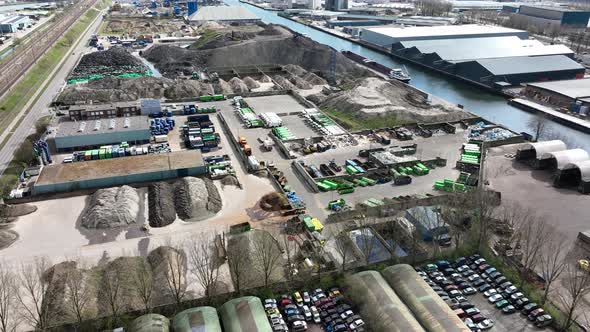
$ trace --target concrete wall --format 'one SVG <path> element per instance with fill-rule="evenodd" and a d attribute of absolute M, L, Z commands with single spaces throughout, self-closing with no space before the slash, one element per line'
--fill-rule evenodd
<path fill-rule="evenodd" d="M 124 176 L 108 177 L 97 179 L 82 180 L 70 182 L 58 183 L 42 185 L 34 185 L 33 190 L 33 195 L 39 195 L 52 193 L 69 192 L 80 190 L 95 189 L 132 184 L 136 183 L 158 181 L 173 179 L 178 177 L 195 176 L 201 175 L 206 173 L 206 167 L 204 166 L 190 168 L 138 174 L 132 174 Z"/>

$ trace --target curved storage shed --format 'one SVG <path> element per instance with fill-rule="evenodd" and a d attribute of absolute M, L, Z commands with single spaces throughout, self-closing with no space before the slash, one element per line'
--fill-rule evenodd
<path fill-rule="evenodd" d="M 566 145 L 563 141 L 559 140 L 552 140 L 550 141 L 544 141 L 524 144 L 518 148 L 516 155 L 516 160 L 524 160 L 539 159 L 543 154 L 551 152 L 562 151 L 567 149 Z"/>
<path fill-rule="evenodd" d="M 169 332 L 170 328 L 170 322 L 168 318 L 162 315 L 156 314 L 146 314 L 135 319 L 132 323 L 129 330 L 131 332 Z"/>
<path fill-rule="evenodd" d="M 356 304 L 363 308 L 363 312 L 374 331 L 393 332 L 423 332 L 425 331 L 410 311 L 381 275 L 378 271 L 364 271 L 352 275 L 349 279 L 349 283 L 353 291 L 351 295 Z"/>
<path fill-rule="evenodd" d="M 269 323 L 261 301 L 258 297 L 249 296 L 244 297 L 233 299 L 223 304 L 219 309 L 220 314 L 223 326 L 225 332 L 273 332 Z"/>
<path fill-rule="evenodd" d="M 560 170 L 564 168 L 567 164 L 584 161 L 590 159 L 590 155 L 585 150 L 581 149 L 573 149 L 569 150 L 565 150 L 553 152 L 547 152 L 542 155 L 537 159 L 548 161 L 546 166 Z"/>
<path fill-rule="evenodd" d="M 222 332 L 216 308 L 210 307 L 197 307 L 185 310 L 179 313 L 174 317 L 173 324 L 173 330 L 176 332 L 191 332 L 195 331 L 202 332 Z"/>
<path fill-rule="evenodd" d="M 470 332 L 470 330 L 449 307 L 416 272 L 410 265 L 404 264 L 398 264 L 385 269 L 382 273 L 384 277 L 396 293 L 413 313 L 424 328 L 430 332 Z"/>
<path fill-rule="evenodd" d="M 590 193 L 590 160 L 583 160 L 585 161 L 574 162 L 566 164 L 557 174 L 554 180 L 554 185 L 558 187 L 572 186 L 576 186 L 581 193 L 585 194 Z"/>

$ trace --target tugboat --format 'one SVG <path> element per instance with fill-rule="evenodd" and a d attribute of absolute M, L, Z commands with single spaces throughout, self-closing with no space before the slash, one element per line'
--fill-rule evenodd
<path fill-rule="evenodd" d="M 342 51 L 342 54 L 352 60 L 361 64 L 378 72 L 388 76 L 389 78 L 398 80 L 405 83 L 410 83 L 411 78 L 406 71 L 400 68 L 390 68 L 381 64 L 350 51 Z"/>

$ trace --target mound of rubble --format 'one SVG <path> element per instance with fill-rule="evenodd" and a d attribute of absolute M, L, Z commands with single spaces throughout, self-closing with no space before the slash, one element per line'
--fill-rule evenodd
<path fill-rule="evenodd" d="M 231 87 L 233 92 L 236 93 L 240 94 L 249 92 L 250 89 L 248 87 L 242 80 L 237 77 L 233 77 L 235 78 L 230 79 L 229 83 Z"/>
<path fill-rule="evenodd" d="M 107 76 L 113 76 L 132 73 L 142 75 L 147 73 L 149 69 L 142 61 L 131 54 L 125 49 L 121 47 L 114 47 L 104 51 L 98 51 L 84 55 L 77 66 L 70 75 L 69 79 L 87 78 L 94 75 Z"/>
<path fill-rule="evenodd" d="M 260 87 L 260 84 L 252 78 L 248 76 L 242 80 L 245 85 L 250 89 L 255 89 Z"/>
<path fill-rule="evenodd" d="M 140 210 L 140 198 L 136 190 L 129 186 L 117 187 L 97 190 L 90 198 L 89 206 L 81 216 L 81 225 L 87 228 L 109 228 L 125 226 L 136 222 L 138 218 Z"/>
<path fill-rule="evenodd" d="M 221 198 L 217 189 L 211 180 L 192 177 L 186 177 L 175 182 L 175 203 L 176 211 L 179 217 L 184 220 L 189 220 L 196 221 L 205 219 L 211 217 L 221 210 L 222 205 Z"/>
<path fill-rule="evenodd" d="M 430 102 L 427 95 L 420 93 L 405 85 L 396 81 L 389 82 L 379 78 L 367 78 L 356 81 L 352 89 L 326 95 L 315 95 L 308 97 L 311 101 L 318 104 L 322 108 L 335 109 L 339 111 L 349 113 L 359 118 L 364 118 L 385 115 L 394 114 L 399 122 L 421 122 L 426 123 L 433 122 L 454 121 L 466 118 L 470 115 L 454 105 L 441 103 L 437 104 Z"/>
<path fill-rule="evenodd" d="M 174 187 L 170 184 L 166 182 L 155 182 L 157 183 L 150 184 L 148 188 L 148 203 L 149 211 L 148 216 L 150 227 L 163 227 L 173 223 L 176 219 L 176 214 L 174 200 Z"/>

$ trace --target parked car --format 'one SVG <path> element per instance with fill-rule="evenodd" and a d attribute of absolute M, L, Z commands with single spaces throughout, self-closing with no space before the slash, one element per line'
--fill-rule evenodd
<path fill-rule="evenodd" d="M 462 295 L 464 294 L 460 291 L 458 290 L 451 290 L 448 294 L 449 297 L 451 298 L 455 298 Z"/>
<path fill-rule="evenodd" d="M 308 292 L 303 292 L 303 301 L 306 305 L 307 304 L 311 303 L 311 298 Z"/>
<path fill-rule="evenodd" d="M 530 301 L 528 298 L 524 297 L 517 300 L 513 303 L 515 307 L 517 310 L 521 310 L 524 306 L 530 303 Z"/>
<path fill-rule="evenodd" d="M 473 286 L 478 287 L 486 283 L 486 281 L 482 279 L 478 279 L 473 282 L 472 283 Z"/>
<path fill-rule="evenodd" d="M 483 315 L 479 314 L 475 315 L 470 318 L 472 319 L 474 323 L 478 323 L 486 319 Z"/>
<path fill-rule="evenodd" d="M 307 330 L 307 323 L 304 321 L 294 321 L 291 326 L 292 330 L 295 331 L 303 331 Z"/>
<path fill-rule="evenodd" d="M 503 299 L 502 295 L 498 294 L 497 294 L 490 296 L 488 299 L 489 302 L 491 303 L 495 303 L 500 300 Z"/>
<path fill-rule="evenodd" d="M 465 325 L 472 331 L 474 332 L 479 331 L 478 327 L 477 326 L 473 321 L 472 319 L 468 318 L 464 320 Z"/>
<path fill-rule="evenodd" d="M 351 330 L 355 330 L 365 325 L 364 321 L 362 319 L 358 319 L 349 325 L 349 326 Z"/>
<path fill-rule="evenodd" d="M 304 316 L 306 321 L 311 321 L 313 319 L 313 315 L 312 315 L 311 311 L 307 305 L 305 305 L 302 307 L 302 311 L 303 315 Z"/>
<path fill-rule="evenodd" d="M 524 295 L 524 294 L 520 292 L 516 292 L 516 293 L 511 294 L 509 298 L 510 301 L 513 302 L 525 296 Z"/>
<path fill-rule="evenodd" d="M 484 296 L 487 298 L 493 295 L 497 294 L 497 290 L 492 288 L 493 289 L 489 289 L 489 290 L 484 292 Z"/>
<path fill-rule="evenodd" d="M 545 313 L 544 309 L 540 308 L 534 310 L 527 316 L 528 320 L 534 322 L 538 316 L 544 315 Z"/>
<path fill-rule="evenodd" d="M 480 258 L 476 260 L 473 262 L 477 265 L 480 265 L 486 262 L 487 261 L 483 258 Z"/>
<path fill-rule="evenodd" d="M 522 308 L 521 313 L 526 316 L 529 316 L 527 315 L 531 313 L 530 312 L 538 308 L 539 308 L 538 304 L 537 304 L 533 302 L 526 305 Z"/>
<path fill-rule="evenodd" d="M 480 310 L 476 308 L 471 308 L 464 310 L 464 311 L 466 315 L 471 317 L 476 315 L 479 314 L 480 314 Z"/>
<path fill-rule="evenodd" d="M 506 314 L 511 314 L 515 312 L 516 312 L 516 308 L 512 305 L 508 305 L 503 308 L 502 307 L 502 312 Z"/>
<path fill-rule="evenodd" d="M 485 292 L 492 288 L 493 287 L 489 284 L 487 283 L 483 283 L 485 284 L 480 285 L 478 289 L 479 292 Z"/>
<path fill-rule="evenodd" d="M 545 315 L 538 316 L 535 321 L 534 323 L 537 327 L 541 328 L 549 325 L 553 322 L 553 318 L 549 315 L 547 314 L 543 314 Z"/>
<path fill-rule="evenodd" d="M 486 319 L 481 322 L 477 324 L 477 327 L 482 330 L 486 330 L 491 328 L 494 326 L 494 322 L 490 319 Z"/>
<path fill-rule="evenodd" d="M 468 295 L 472 295 L 478 292 L 477 291 L 475 288 L 471 287 L 468 287 L 462 290 L 463 294 Z"/>
<path fill-rule="evenodd" d="M 500 309 L 510 304 L 509 303 L 506 299 L 505 299 L 504 299 L 497 301 L 495 304 L 496 308 Z"/>
<path fill-rule="evenodd" d="M 516 287 L 512 285 L 504 289 L 505 292 L 509 294 L 512 294 L 518 291 L 518 287 L 517 289 Z"/>

